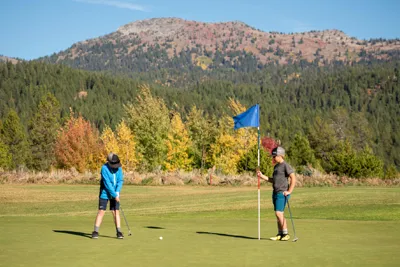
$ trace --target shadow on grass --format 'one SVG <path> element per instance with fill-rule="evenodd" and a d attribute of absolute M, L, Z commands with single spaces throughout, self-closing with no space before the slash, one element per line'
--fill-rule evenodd
<path fill-rule="evenodd" d="M 81 236 L 86 238 L 90 238 L 91 240 L 91 233 L 87 233 L 74 231 L 66 230 L 53 230 L 53 232 L 58 233 L 68 234 L 72 235 Z M 101 235 L 98 236 L 100 237 L 111 238 L 115 238 L 113 237 Z"/>
<path fill-rule="evenodd" d="M 223 233 L 207 232 L 199 231 L 195 233 L 200 234 L 216 235 L 219 236 L 235 238 L 248 239 L 254 240 L 258 239 L 258 238 L 246 236 L 240 235 L 227 234 Z"/>
<path fill-rule="evenodd" d="M 162 230 L 166 228 L 155 226 L 146 226 L 145 228 L 158 230 Z"/>

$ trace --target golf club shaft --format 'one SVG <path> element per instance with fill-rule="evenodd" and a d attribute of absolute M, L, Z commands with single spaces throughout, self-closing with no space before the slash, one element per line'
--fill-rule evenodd
<path fill-rule="evenodd" d="M 129 232 L 129 236 L 131 233 L 131 231 L 127 220 L 124 213 L 122 208 L 120 204 L 120 209 L 123 216 Z"/>
<path fill-rule="evenodd" d="M 294 224 L 291 211 L 289 201 L 289 199 L 287 199 L 288 211 L 289 209 L 290 217 L 293 229 L 295 239 L 297 238 Z"/>

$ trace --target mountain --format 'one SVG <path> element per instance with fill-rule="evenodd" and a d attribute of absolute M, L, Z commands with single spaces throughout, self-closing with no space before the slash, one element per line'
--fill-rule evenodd
<path fill-rule="evenodd" d="M 0 62 L 8 62 L 8 61 L 12 63 L 12 64 L 16 64 L 16 63 L 20 62 L 20 60 L 13 58 L 8 57 L 0 55 Z"/>
<path fill-rule="evenodd" d="M 275 32 L 264 32 L 239 21 L 220 23 L 206 23 L 175 18 L 155 18 L 130 23 L 121 27 L 117 31 L 104 36 L 76 43 L 66 50 L 41 59 L 46 62 L 67 64 L 73 67 L 91 70 L 98 70 L 134 72 L 143 72 L 162 69 L 192 69 L 198 67 L 204 69 L 226 68 L 246 72 L 262 68 L 267 64 L 289 64 L 295 62 L 301 62 L 305 64 L 324 65 L 334 62 L 342 62 L 346 64 L 360 61 L 389 60 L 395 57 L 400 59 L 400 40 L 372 39 L 368 41 L 355 39 L 338 30 L 314 31 L 288 34 Z"/>

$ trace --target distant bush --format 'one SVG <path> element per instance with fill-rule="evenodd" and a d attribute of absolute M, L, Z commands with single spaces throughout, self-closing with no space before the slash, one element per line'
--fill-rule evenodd
<path fill-rule="evenodd" d="M 372 150 L 367 146 L 363 151 L 359 152 L 354 151 L 349 143 L 340 143 L 337 149 L 330 154 L 329 161 L 330 165 L 328 171 L 340 176 L 347 176 L 355 178 L 367 178 L 376 177 L 383 178 L 383 168 L 384 164 L 380 159 L 373 155 Z"/>

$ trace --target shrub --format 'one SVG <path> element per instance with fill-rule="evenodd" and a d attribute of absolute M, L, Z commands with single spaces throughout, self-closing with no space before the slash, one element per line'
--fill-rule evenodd
<path fill-rule="evenodd" d="M 250 172 L 248 171 L 255 173 L 258 166 L 258 147 L 257 145 L 252 147 L 250 151 L 245 154 L 239 161 L 237 165 L 238 172 L 241 173 L 246 172 Z M 260 149 L 260 169 L 262 173 L 268 176 L 272 174 L 273 170 L 272 159 L 264 149 Z"/>
<path fill-rule="evenodd" d="M 359 153 L 353 150 L 348 142 L 340 142 L 337 149 L 329 154 L 329 161 L 330 165 L 327 171 L 335 174 L 341 176 L 347 176 L 355 178 L 383 177 L 383 162 L 378 158 L 372 154 L 372 150 L 368 147 Z"/>

